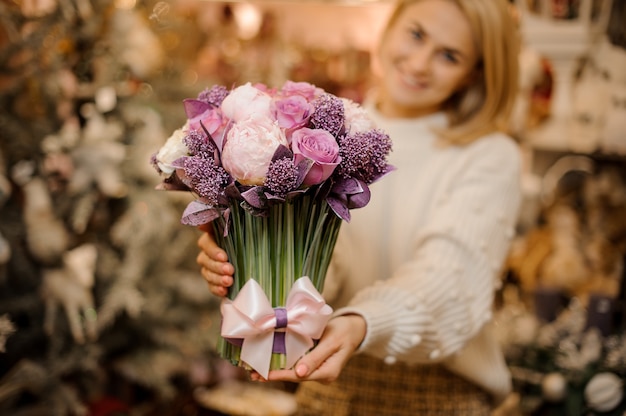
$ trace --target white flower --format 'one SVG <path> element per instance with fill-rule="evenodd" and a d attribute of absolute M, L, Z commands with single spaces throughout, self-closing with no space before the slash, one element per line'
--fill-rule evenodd
<path fill-rule="evenodd" d="M 188 155 L 188 150 L 183 141 L 183 140 L 187 133 L 188 129 L 188 123 L 185 123 L 185 125 L 179 129 L 175 130 L 173 133 L 156 155 L 157 164 L 160 170 L 167 176 L 171 175 L 176 169 L 172 166 L 173 162 L 182 157 Z"/>
<path fill-rule="evenodd" d="M 234 89 L 223 101 L 221 105 L 222 113 L 227 117 L 236 122 L 244 120 L 248 118 L 252 115 L 259 117 L 272 118 L 270 108 L 272 99 L 270 95 L 254 87 L 249 82 Z"/>
<path fill-rule="evenodd" d="M 345 116 L 345 126 L 347 133 L 352 134 L 366 132 L 376 128 L 376 125 L 370 117 L 365 109 L 353 101 L 345 98 L 342 98 Z"/>
<path fill-rule="evenodd" d="M 245 185 L 260 185 L 264 183 L 271 160 L 279 145 L 288 146 L 288 142 L 284 133 L 276 121 L 255 115 L 244 120 L 234 124 L 227 134 L 222 153 L 222 164 L 225 170 L 239 182 Z"/>

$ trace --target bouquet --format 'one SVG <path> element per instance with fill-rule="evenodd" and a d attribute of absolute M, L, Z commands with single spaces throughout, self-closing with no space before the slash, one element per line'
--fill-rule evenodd
<path fill-rule="evenodd" d="M 319 339 L 332 311 L 320 294 L 341 223 L 350 220 L 350 210 L 365 206 L 370 200 L 369 185 L 394 169 L 386 161 L 392 145 L 389 136 L 375 126 L 364 109 L 353 101 L 333 95 L 309 83 L 287 81 L 280 89 L 271 89 L 262 84 L 245 84 L 232 89 L 216 85 L 201 92 L 196 99 L 183 100 L 188 122 L 172 135 L 151 160 L 163 179 L 158 188 L 168 190 L 188 190 L 195 196 L 183 212 L 181 223 L 194 226 L 212 223 L 214 237 L 227 253 L 235 269 L 234 283 L 221 307 L 222 325 L 218 348 L 220 354 L 234 364 L 254 369 L 266 378 L 270 369 L 290 368 Z"/>

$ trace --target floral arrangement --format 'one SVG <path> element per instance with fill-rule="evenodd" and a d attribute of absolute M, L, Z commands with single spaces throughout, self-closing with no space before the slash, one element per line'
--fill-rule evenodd
<path fill-rule="evenodd" d="M 234 283 L 222 308 L 222 339 L 218 349 L 235 364 L 250 366 L 266 376 L 268 369 L 287 368 L 315 344 L 331 312 L 319 294 L 342 221 L 350 221 L 350 210 L 363 207 L 370 201 L 369 185 L 394 169 L 386 161 L 393 145 L 388 135 L 376 127 L 364 109 L 353 101 L 335 96 L 309 83 L 288 81 L 280 88 L 269 89 L 266 85 L 248 83 L 232 89 L 217 85 L 203 91 L 194 99 L 183 100 L 188 122 L 173 134 L 151 160 L 163 179 L 159 189 L 191 191 L 195 196 L 183 213 L 181 223 L 194 226 L 212 223 L 216 241 L 226 250 L 235 269 Z M 299 316 L 287 306 L 305 298 L 312 302 L 306 310 L 316 310 L 314 315 Z M 243 321 L 254 321 L 256 326 L 239 333 L 229 331 Z M 251 357 L 257 352 L 271 347 L 271 360 Z M 265 305 L 263 310 L 247 310 L 249 303 Z M 264 298 L 250 303 L 250 296 Z"/>

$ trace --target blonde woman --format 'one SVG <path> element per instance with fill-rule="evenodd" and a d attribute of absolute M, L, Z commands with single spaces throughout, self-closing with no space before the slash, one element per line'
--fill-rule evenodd
<path fill-rule="evenodd" d="M 493 300 L 499 282 L 500 270 L 514 232 L 520 200 L 520 156 L 515 142 L 502 131 L 516 95 L 518 38 L 505 0 L 406 0 L 398 3 L 381 38 L 376 58 L 381 73 L 379 85 L 365 103 L 377 123 L 390 134 L 394 146 L 390 161 L 398 169 L 373 187 L 370 205 L 352 212 L 352 222 L 343 225 L 323 293 L 335 312 L 318 345 L 291 369 L 271 372 L 268 379 L 300 382 L 297 393 L 302 415 L 488 415 L 493 407 L 505 398 L 511 388 L 510 376 L 491 327 Z M 223 297 L 232 281 L 232 266 L 207 233 L 199 239 L 198 264 L 213 293 Z"/>

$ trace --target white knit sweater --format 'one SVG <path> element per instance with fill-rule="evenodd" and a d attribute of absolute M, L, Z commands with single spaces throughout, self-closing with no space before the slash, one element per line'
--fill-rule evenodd
<path fill-rule="evenodd" d="M 491 327 L 494 290 L 498 287 L 501 268 L 514 232 L 520 201 L 520 154 L 517 146 L 506 134 L 494 133 L 464 147 L 439 147 L 429 125 L 444 126 L 447 120 L 443 114 L 412 120 L 386 119 L 370 108 L 379 126 L 389 133 L 394 145 L 390 161 L 397 169 L 372 186 L 372 199 L 366 207 L 352 211 L 352 222 L 343 225 L 324 290 L 324 296 L 338 314 L 358 313 L 367 321 L 367 334 L 359 350 L 384 360 L 389 364 L 399 361 L 410 363 L 442 362 L 447 368 L 484 388 L 499 402 L 511 389 L 510 376 Z"/>

